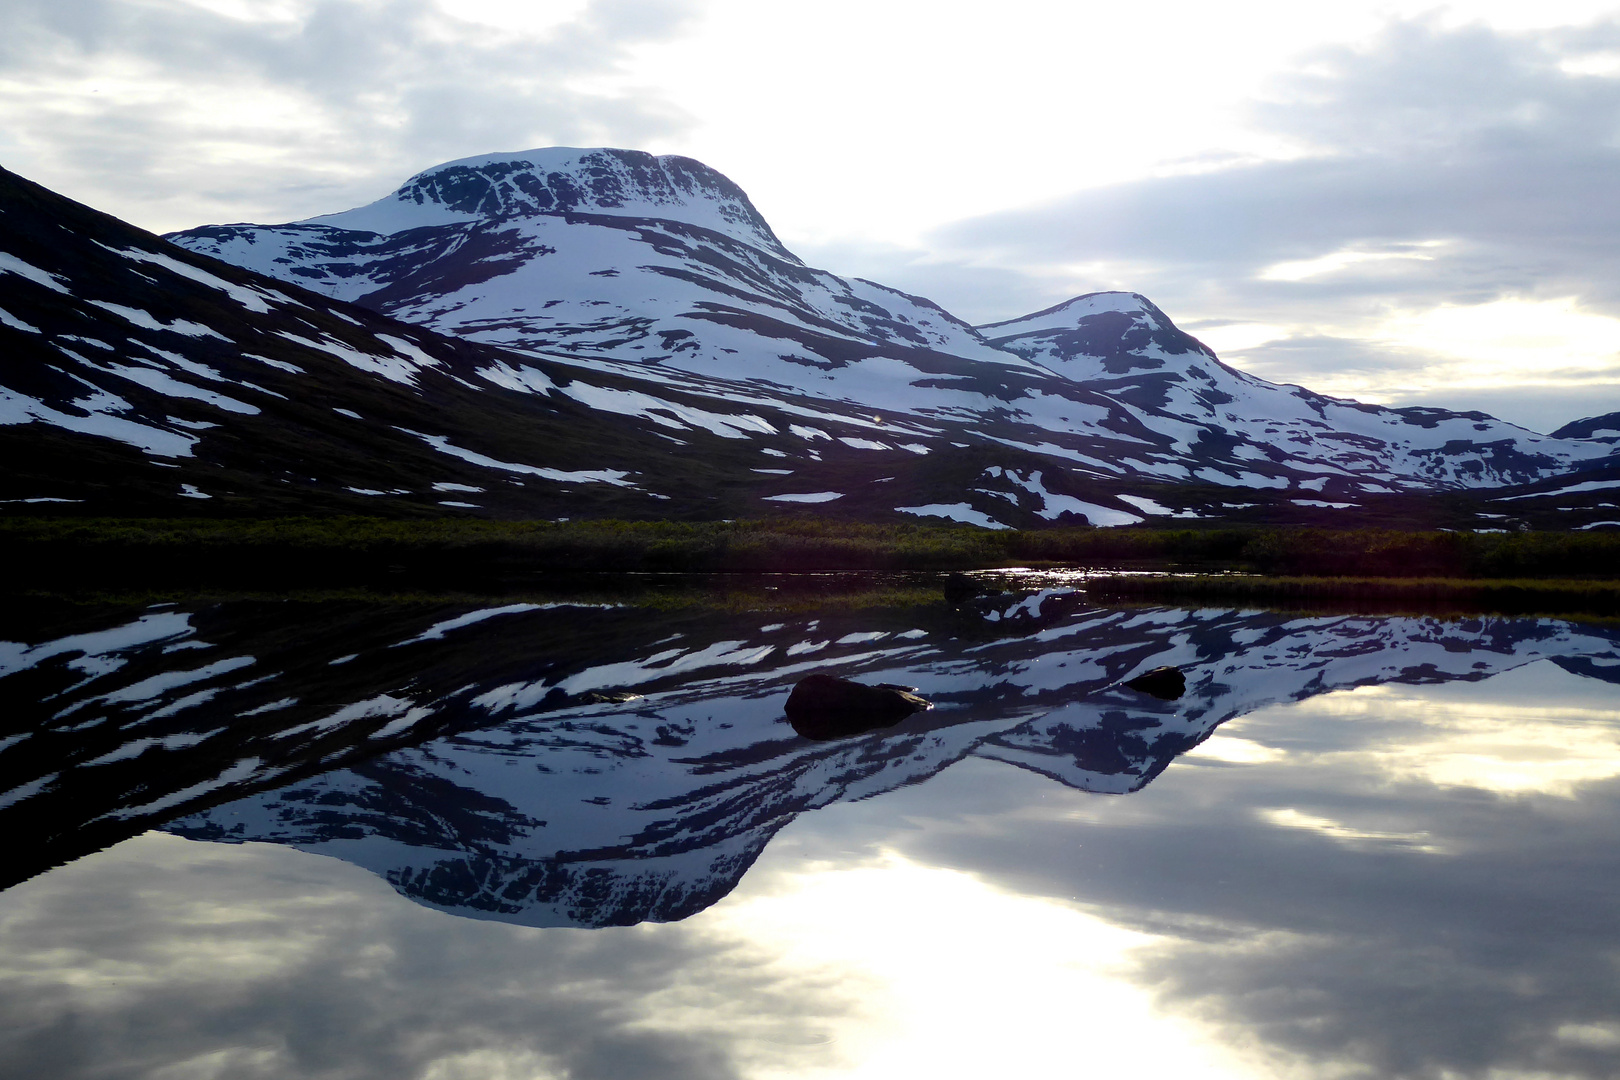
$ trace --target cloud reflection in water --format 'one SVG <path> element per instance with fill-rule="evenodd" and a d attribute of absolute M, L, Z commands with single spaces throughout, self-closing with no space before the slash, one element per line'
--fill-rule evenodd
<path fill-rule="evenodd" d="M 949 726 L 863 742 L 850 759 L 877 770 L 870 783 L 791 803 L 737 888 L 681 921 L 591 930 L 468 920 L 421 907 L 351 864 L 257 842 L 223 847 L 149 833 L 0 895 L 0 1062 L 17 1075 L 183 1077 L 737 1077 L 1046 1075 L 1085 1072 L 1139 1076 L 1608 1076 L 1620 1071 L 1620 998 L 1612 958 L 1620 949 L 1612 896 L 1620 865 L 1620 686 L 1579 675 L 1610 642 L 1570 624 L 1465 624 L 1242 618 L 1220 612 L 1107 614 L 1108 635 L 1139 625 L 1198 667 L 1205 723 L 1242 712 L 1141 790 L 1117 798 L 1079 790 L 1034 769 L 1063 763 L 1033 751 L 1107 727 L 1113 707 L 1104 693 L 1088 719 L 1059 696 L 1038 723 L 969 711 Z M 588 711 L 542 717 L 395 753 L 390 760 L 454 766 L 453 744 L 480 753 L 497 730 L 536 739 L 559 732 L 588 757 L 605 721 Z M 1076 678 L 1064 657 L 984 644 L 929 660 L 936 680 L 992 669 L 1036 686 Z M 762 690 L 729 674 L 699 694 L 636 707 L 745 723 Z M 341 786 L 306 783 L 288 829 L 340 808 Z M 918 754 L 941 738 L 908 785 L 880 778 L 887 754 Z M 1393 664 L 1405 683 L 1322 692 L 1320 671 L 1332 685 Z M 1087 612 L 1036 630 L 1041 642 L 1082 638 L 1099 617 Z M 354 771 L 377 791 L 423 791 L 422 812 L 441 804 L 426 787 L 393 789 L 380 763 Z M 1464 681 L 1488 663 L 1511 669 L 1473 682 Z M 554 772 L 544 790 L 576 790 Z M 611 821 L 589 800 L 576 813 Z M 1454 656 L 1461 677 L 1434 667 Z M 668 751 L 692 765 L 690 744 Z"/>

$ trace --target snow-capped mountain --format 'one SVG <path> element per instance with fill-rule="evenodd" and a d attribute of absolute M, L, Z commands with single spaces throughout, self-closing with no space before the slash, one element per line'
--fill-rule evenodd
<path fill-rule="evenodd" d="M 1620 442 L 1620 411 L 1586 418 L 1566 424 L 1552 433 L 1554 438 L 1575 439 L 1593 439 L 1613 443 Z"/>
<path fill-rule="evenodd" d="M 810 503 L 839 516 L 882 519 L 960 495 L 961 458 L 982 471 L 983 448 L 914 426 L 882 423 L 868 408 L 694 376 L 674 388 L 647 366 L 523 356 L 436 333 L 190 252 L 0 171 L 0 462 L 0 498 L 13 508 L 124 513 L 350 512 L 622 517 L 760 517 Z M 1007 523 L 1038 522 L 1042 504 L 1004 503 Z M 1008 465 L 1041 459 L 1010 448 L 992 458 Z"/>
<path fill-rule="evenodd" d="M 1158 517 L 1319 523 L 1353 507 L 1358 523 L 1506 527 L 1528 521 L 1573 528 L 1614 519 L 1601 502 L 1507 501 L 1519 488 L 1437 503 L 1425 493 L 1465 485 L 1587 483 L 1620 460 L 1606 438 L 1544 439 L 1474 414 L 1371 408 L 1265 383 L 1225 367 L 1139 295 L 1100 293 L 981 333 L 919 298 L 807 268 L 782 248 L 737 188 L 694 162 L 618 152 L 552 151 L 430 169 L 382 203 L 310 224 L 204 229 L 177 239 L 280 276 L 274 278 L 182 248 L 0 171 L 0 498 L 16 511 L 262 513 L 302 512 L 710 519 L 807 512 L 855 520 L 948 519 L 993 527 L 1130 524 Z"/>
<path fill-rule="evenodd" d="M 1226 440 L 1235 459 L 1321 473 L 1293 485 L 1302 490 L 1348 489 L 1347 476 L 1399 486 L 1425 482 L 1440 487 L 1517 485 L 1605 455 L 1589 446 L 1571 450 L 1565 440 L 1533 435 L 1481 413 L 1418 407 L 1394 409 L 1333 398 L 1300 387 L 1273 384 L 1224 365 L 1212 350 L 1178 328 L 1150 300 L 1134 294 L 1104 293 L 1079 297 L 1035 314 L 977 328 L 993 343 L 1156 418 L 1147 422 L 1161 431 L 1172 417 L 1197 426 L 1191 442 Z M 1222 483 L 1216 472 L 1199 472 L 1198 478 Z"/>
<path fill-rule="evenodd" d="M 685 916 L 725 894 L 779 829 L 801 812 L 919 782 L 967 755 L 1001 760 L 1084 790 L 1113 795 L 1140 789 L 1223 721 L 1264 705 L 1357 685 L 1475 679 L 1539 658 L 1612 682 L 1620 656 L 1614 628 L 1533 619 L 1293 618 L 1275 613 L 1100 608 L 1070 589 L 992 595 L 949 608 L 829 608 L 813 616 L 531 603 L 383 608 L 342 602 L 162 605 L 134 611 L 73 613 L 69 623 L 0 642 L 0 823 L 40 842 L 37 853 L 15 849 L 7 871 L 19 876 L 159 824 L 198 838 L 277 841 L 349 859 L 386 877 L 407 895 L 461 913 L 538 924 L 604 925 Z M 918 686 L 937 707 L 889 728 L 830 743 L 801 739 L 780 715 L 791 685 L 811 669 Z M 1121 681 L 1163 663 L 1187 672 L 1187 696 L 1167 703 L 1122 688 Z"/>
<path fill-rule="evenodd" d="M 1492 487 L 1532 482 L 1608 456 L 1609 445 L 1541 436 L 1477 413 L 1369 406 L 1265 382 L 1227 367 L 1143 297 L 1128 293 L 1095 293 L 1020 319 L 974 328 L 919 297 L 807 267 L 784 248 L 735 184 L 691 160 L 629 151 L 553 149 L 466 159 L 427 170 L 388 197 L 356 210 L 283 226 L 210 226 L 171 236 L 184 246 L 449 334 L 536 355 L 557 354 L 657 368 L 660 383 L 677 388 L 694 375 L 749 385 L 756 394 L 787 393 L 861 406 L 914 436 L 944 433 L 1038 452 L 1051 465 L 980 478 L 1000 495 L 965 500 L 972 513 L 990 516 L 1009 495 L 1058 516 L 1072 499 L 1145 481 L 1283 491 L 1316 503 L 1403 490 Z M 1092 523 L 1144 517 L 1172 509 L 1139 498 L 1134 511 L 1109 499 Z"/>

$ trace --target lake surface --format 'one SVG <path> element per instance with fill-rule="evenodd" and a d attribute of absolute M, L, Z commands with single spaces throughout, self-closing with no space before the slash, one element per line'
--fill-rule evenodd
<path fill-rule="evenodd" d="M 1620 624 L 1538 619 L 1440 618 L 1100 606 L 1058 581 L 942 603 L 787 600 L 771 609 L 743 603 L 243 601 L 145 606 L 18 604 L 0 620 L 0 816 L 9 849 L 0 899 L 0 1075 L 26 1077 L 257 1078 L 1028 1077 L 1614 1077 L 1620 1061 Z M 801 737 L 781 714 L 789 689 L 811 670 L 916 687 L 937 706 L 890 727 L 829 741 Z M 1187 694 L 1164 702 L 1120 684 L 1161 663 L 1186 672 Z"/>

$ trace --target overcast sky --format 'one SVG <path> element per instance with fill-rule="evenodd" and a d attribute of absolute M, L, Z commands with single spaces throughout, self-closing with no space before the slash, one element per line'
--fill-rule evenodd
<path fill-rule="evenodd" d="M 927 295 L 973 322 L 1004 319 L 1102 287 L 1141 291 L 1239 368 L 1373 402 L 1479 408 L 1541 430 L 1620 406 L 1620 4 L 1579 2 L 1432 4 L 1118 3 L 822 1 L 812 4 L 712 0 L 0 0 L 0 165 L 156 231 L 223 221 L 282 222 L 372 201 L 418 170 L 454 157 L 548 145 L 613 145 L 696 156 L 739 181 L 790 247 L 812 263 Z"/>

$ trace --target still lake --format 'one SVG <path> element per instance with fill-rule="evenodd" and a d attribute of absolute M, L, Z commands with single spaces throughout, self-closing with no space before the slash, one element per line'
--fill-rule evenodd
<path fill-rule="evenodd" d="M 0 1075 L 33 1078 L 504 1080 L 771 1077 L 1614 1077 L 1620 1066 L 1620 625 L 1610 622 L 1098 606 L 1070 582 L 1008 578 L 954 604 L 783 592 L 779 604 L 719 595 L 710 601 L 349 599 L 108 604 L 19 601 L 0 616 L 0 823 L 7 846 L 0 892 Z M 813 670 L 916 687 L 937 706 L 887 728 L 819 742 L 795 733 L 781 710 L 793 683 Z M 1120 683 L 1164 663 L 1186 672 L 1186 694 L 1163 702 Z"/>

